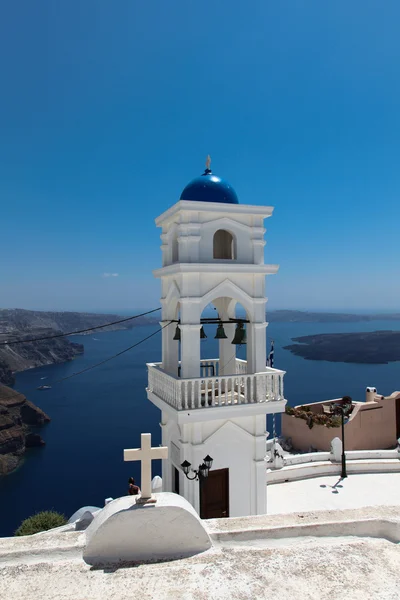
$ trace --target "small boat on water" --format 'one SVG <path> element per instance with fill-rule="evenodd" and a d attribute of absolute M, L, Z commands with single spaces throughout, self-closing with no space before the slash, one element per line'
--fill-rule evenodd
<path fill-rule="evenodd" d="M 39 378 L 42 380 L 47 379 L 47 376 L 43 377 Z"/>
<path fill-rule="evenodd" d="M 42 385 L 37 388 L 38 390 L 42 390 L 51 389 L 51 386 L 47 385 Z"/>

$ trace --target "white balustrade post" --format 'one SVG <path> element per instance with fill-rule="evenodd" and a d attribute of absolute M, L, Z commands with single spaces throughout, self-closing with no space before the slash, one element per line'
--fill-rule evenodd
<path fill-rule="evenodd" d="M 278 398 L 278 382 L 279 384 L 278 377 L 278 376 L 275 372 L 272 376 L 272 400 L 277 400 Z"/>

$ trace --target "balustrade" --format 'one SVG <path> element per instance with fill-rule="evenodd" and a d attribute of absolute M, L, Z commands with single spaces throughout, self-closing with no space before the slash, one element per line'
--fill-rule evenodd
<path fill-rule="evenodd" d="M 247 361 L 240 359 L 236 359 L 236 374 L 246 374 L 247 372 Z"/>
<path fill-rule="evenodd" d="M 183 410 L 277 401 L 283 399 L 283 378 L 284 372 L 276 369 L 268 368 L 263 372 L 252 374 L 247 373 L 247 362 L 236 358 L 236 374 L 219 376 L 218 359 L 201 360 L 201 370 L 202 376 L 198 378 L 183 379 L 162 371 L 161 363 L 148 363 L 148 389 L 162 400 L 177 410 Z"/>

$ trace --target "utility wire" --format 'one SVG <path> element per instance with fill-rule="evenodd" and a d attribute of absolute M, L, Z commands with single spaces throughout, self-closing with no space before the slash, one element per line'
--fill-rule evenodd
<path fill-rule="evenodd" d="M 129 347 L 110 357 L 100 362 L 90 366 L 82 370 L 60 379 L 49 383 L 56 384 L 76 376 L 91 370 L 108 362 L 118 357 L 136 347 L 142 343 L 146 341 L 170 325 L 172 320 L 165 325 L 148 336 L 144 338 L 138 342 Z"/>
<path fill-rule="evenodd" d="M 149 339 L 157 334 L 165 328 L 169 326 L 173 321 L 169 321 L 168 323 L 151 334 L 144 338 L 127 348 L 104 360 L 72 374 L 70 375 L 55 381 L 54 382 L 50 381 L 51 385 L 57 384 L 91 370 L 108 362 L 116 358 L 138 346 Z M 22 392 L 17 392 L 14 394 L 6 397 L 6 400 L 15 396 L 24 395 Z M 0 385 L 3 387 L 9 387 L 2 384 Z"/>
<path fill-rule="evenodd" d="M 104 360 L 63 378 L 50 383 L 53 385 L 64 381 L 89 371 L 110 361 L 120 356 L 138 346 L 149 339 L 176 321 L 170 320 L 168 323 L 148 336 L 144 338 L 127 348 Z M 129 320 L 155 312 L 161 309 L 154 309 L 154 310 L 119 321 L 113 323 L 117 323 Z M 234 357 L 232 356 L 220 370 L 223 370 L 230 364 Z M 20 391 L 6 398 L 11 398 L 22 394 Z M 104 325 L 82 331 L 87 331 L 108 326 Z M 74 334 L 71 333 L 54 336 L 50 337 L 60 337 Z M 9 387 L 2 384 L 0 384 L 3 387 Z M 23 343 L 21 341 L 14 343 Z M 42 338 L 46 340 L 50 338 Z M 38 341 L 36 340 L 28 340 L 31 341 Z M 111 323 L 107 325 L 113 324 Z"/>
<path fill-rule="evenodd" d="M 102 325 L 95 326 L 90 328 L 64 333 L 38 338 L 26 339 L 22 339 L 13 341 L 9 341 L 1 342 L 0 346 L 6 346 L 18 344 L 25 343 L 40 341 L 69 336 L 87 332 L 111 326 L 117 324 L 125 322 L 156 312 L 160 310 L 160 307 L 134 316 L 122 319 Z"/>

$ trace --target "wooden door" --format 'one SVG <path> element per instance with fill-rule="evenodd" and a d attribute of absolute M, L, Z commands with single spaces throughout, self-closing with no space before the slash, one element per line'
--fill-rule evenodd
<path fill-rule="evenodd" d="M 396 399 L 396 434 L 397 440 L 400 436 L 400 398 Z"/>
<path fill-rule="evenodd" d="M 200 515 L 203 519 L 229 517 L 229 469 L 210 470 L 208 477 L 204 480 L 200 481 Z"/>

